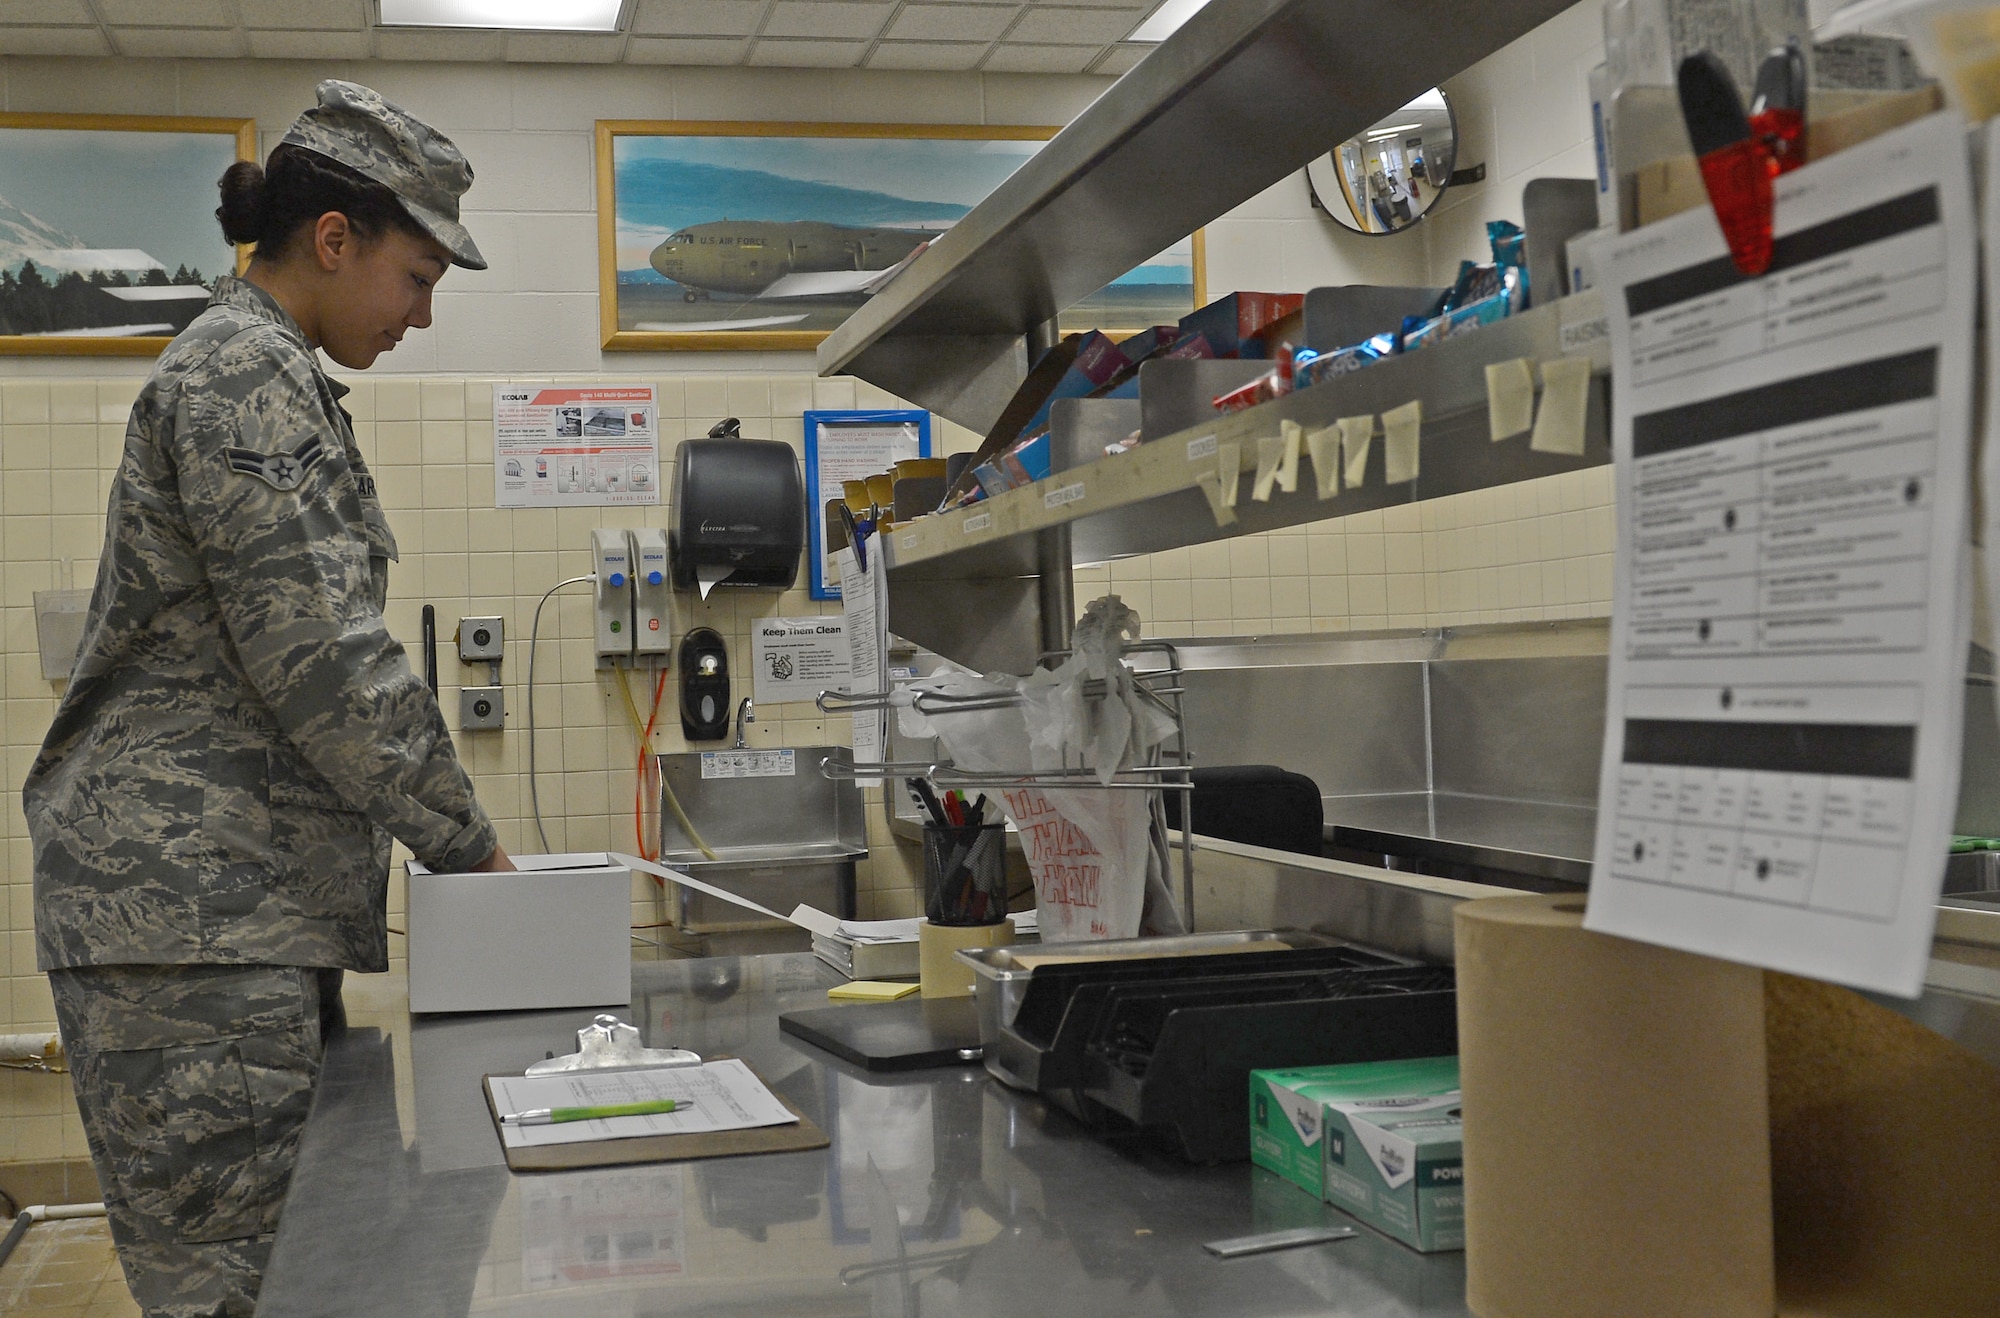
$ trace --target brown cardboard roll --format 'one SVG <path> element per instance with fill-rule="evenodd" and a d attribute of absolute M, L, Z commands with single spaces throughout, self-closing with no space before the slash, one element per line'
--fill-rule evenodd
<path fill-rule="evenodd" d="M 1455 917 L 1464 1125 L 1468 1306 L 1482 1318 L 1770 1318 L 1775 1309 L 1763 982 L 1754 969 L 1584 931 L 1579 896 L 1527 896 L 1464 902 Z"/>
<path fill-rule="evenodd" d="M 1824 1318 L 1947 1318 L 2000 1311 L 2000 1252 L 1991 1245 L 2000 1230 L 2000 1073 L 1972 1052 L 1848 989 L 1773 973 L 1766 978 L 1776 1250 L 1782 1312 Z"/>

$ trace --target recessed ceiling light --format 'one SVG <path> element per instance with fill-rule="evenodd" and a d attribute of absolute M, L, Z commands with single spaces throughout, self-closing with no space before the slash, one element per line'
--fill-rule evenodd
<path fill-rule="evenodd" d="M 404 26 L 584 32 L 617 32 L 624 0 L 379 0 L 379 25 L 387 27 Z"/>
<path fill-rule="evenodd" d="M 1164 0 L 1138 28 L 1134 30 L 1128 39 L 1135 42 L 1160 42 L 1185 23 L 1206 4 L 1208 0 Z"/>

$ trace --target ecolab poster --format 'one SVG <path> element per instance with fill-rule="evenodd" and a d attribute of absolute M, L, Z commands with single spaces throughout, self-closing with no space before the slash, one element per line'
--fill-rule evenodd
<path fill-rule="evenodd" d="M 656 390 L 653 385 L 575 387 L 511 383 L 494 386 L 496 506 L 502 508 L 660 504 L 660 457 Z"/>

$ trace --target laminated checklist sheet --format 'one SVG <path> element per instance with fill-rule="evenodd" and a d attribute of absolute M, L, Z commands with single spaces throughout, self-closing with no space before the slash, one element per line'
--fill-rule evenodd
<path fill-rule="evenodd" d="M 1606 735 L 1587 926 L 1594 930 L 1912 997 L 1921 988 L 1956 798 L 1967 634 L 1967 543 L 1976 250 L 1963 125 L 1939 114 L 1777 179 L 1776 254 L 1766 276 L 1739 276 L 1707 207 L 1606 242 L 1599 253 L 1615 363 L 1613 431 L 1619 531 Z"/>

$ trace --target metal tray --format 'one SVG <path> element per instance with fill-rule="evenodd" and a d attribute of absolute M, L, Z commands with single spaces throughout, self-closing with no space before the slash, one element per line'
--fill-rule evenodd
<path fill-rule="evenodd" d="M 1019 963 L 1023 956 L 1038 961 L 1055 957 L 1081 961 L 1196 955 L 1211 952 L 1226 952 L 1254 945 L 1298 948 L 1335 946 L 1345 940 L 1303 930 L 1245 930 L 1095 942 L 1023 944 L 956 950 L 955 955 L 973 969 L 981 1042 L 989 1051 L 1017 1012 L 1034 966 Z"/>

